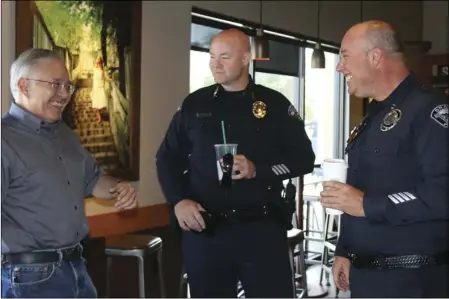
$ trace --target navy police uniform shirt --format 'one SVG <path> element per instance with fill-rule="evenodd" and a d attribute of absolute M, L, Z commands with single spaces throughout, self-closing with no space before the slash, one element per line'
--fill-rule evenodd
<path fill-rule="evenodd" d="M 304 124 L 294 107 L 283 95 L 276 91 L 253 83 L 251 79 L 248 86 L 244 91 L 232 92 L 225 91 L 220 85 L 214 85 L 197 90 L 188 96 L 173 117 L 165 137 L 157 153 L 157 170 L 160 183 L 167 200 L 173 208 L 182 199 L 191 199 L 202 204 L 204 208 L 211 212 L 258 207 L 279 199 L 283 180 L 299 176 L 313 171 L 315 158 L 310 141 L 305 131 Z M 229 190 L 223 189 L 219 185 L 216 156 L 214 145 L 223 143 L 222 128 L 221 121 L 225 124 L 226 143 L 238 143 L 237 153 L 245 156 L 256 165 L 256 178 L 235 180 Z M 254 106 L 265 104 L 265 116 L 261 118 L 255 117 Z"/>
<path fill-rule="evenodd" d="M 354 217 L 343 213 L 341 220 L 341 230 L 336 252 L 336 256 L 345 256 L 349 253 L 375 255 L 434 254 L 448 249 L 449 205 L 449 175 L 448 170 L 449 162 L 448 100 L 444 94 L 440 94 L 435 90 L 421 86 L 411 73 L 392 93 L 387 99 L 381 102 L 371 101 L 367 116 L 357 130 L 359 135 L 347 145 L 348 159 L 348 184 L 365 192 L 363 205 L 366 217 Z"/>

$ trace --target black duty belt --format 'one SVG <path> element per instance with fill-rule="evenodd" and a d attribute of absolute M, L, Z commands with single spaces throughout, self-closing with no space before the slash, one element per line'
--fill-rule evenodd
<path fill-rule="evenodd" d="M 356 268 L 386 269 L 411 268 L 409 269 L 417 268 L 421 268 L 440 265 L 447 264 L 449 263 L 449 251 L 445 251 L 434 255 L 414 255 L 392 256 L 379 257 L 375 256 L 363 256 L 355 254 L 350 254 L 349 258 L 352 264 Z"/>
<path fill-rule="evenodd" d="M 242 223 L 247 222 L 258 221 L 272 216 L 274 211 L 268 206 L 264 205 L 264 206 L 256 208 L 251 209 L 247 209 L 231 210 L 219 213 L 214 214 L 210 215 L 217 218 L 217 222 L 221 222 Z"/>
<path fill-rule="evenodd" d="M 52 263 L 64 261 L 72 261 L 79 260 L 82 255 L 82 249 L 81 245 L 76 245 L 76 246 L 69 248 L 51 251 L 38 251 L 30 252 L 10 253 L 2 254 L 2 264 L 29 264 Z"/>

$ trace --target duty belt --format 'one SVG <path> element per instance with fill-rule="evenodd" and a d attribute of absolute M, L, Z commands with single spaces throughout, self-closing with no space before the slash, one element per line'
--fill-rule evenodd
<path fill-rule="evenodd" d="M 378 257 L 376 256 L 363 256 L 355 254 L 349 254 L 349 258 L 352 265 L 356 268 L 386 269 L 409 268 L 421 268 L 445 264 L 449 263 L 449 251 L 445 251 L 434 255 L 413 255 L 391 256 Z"/>

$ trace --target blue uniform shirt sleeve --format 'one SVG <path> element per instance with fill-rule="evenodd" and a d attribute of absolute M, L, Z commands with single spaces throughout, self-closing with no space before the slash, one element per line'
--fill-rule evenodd
<path fill-rule="evenodd" d="M 94 157 L 83 147 L 82 146 L 82 151 L 84 158 L 84 166 L 85 170 L 84 177 L 84 196 L 87 197 L 91 196 L 94 188 L 98 181 L 101 175 L 105 174 L 104 173 L 98 166 L 98 165 Z"/>
<path fill-rule="evenodd" d="M 277 145 L 279 149 L 279 154 L 274 156 L 267 157 L 267 161 L 253 161 L 256 168 L 256 179 L 267 180 L 278 179 L 283 180 L 303 175 L 312 172 L 314 168 L 315 156 L 313 151 L 311 142 L 306 133 L 303 120 L 300 117 L 294 106 L 284 96 L 279 95 L 280 99 L 276 99 L 280 106 L 278 112 L 279 118 L 277 121 L 279 125 L 279 133 L 281 142 Z"/>
<path fill-rule="evenodd" d="M 156 165 L 158 178 L 164 194 L 169 204 L 173 207 L 181 200 L 188 198 L 185 173 L 188 166 L 188 159 L 190 151 L 190 144 L 184 122 L 186 117 L 183 109 L 180 107 L 173 117 L 166 134 L 160 146 L 156 155 Z"/>
<path fill-rule="evenodd" d="M 448 169 L 449 159 L 448 102 L 443 99 L 439 101 L 433 101 L 422 110 L 412 125 L 412 134 L 417 161 L 421 170 L 421 180 L 415 187 L 395 193 L 382 195 L 365 193 L 363 204 L 366 217 L 372 221 L 393 225 L 426 221 L 449 219 L 449 189 L 448 185 L 449 177 Z"/>

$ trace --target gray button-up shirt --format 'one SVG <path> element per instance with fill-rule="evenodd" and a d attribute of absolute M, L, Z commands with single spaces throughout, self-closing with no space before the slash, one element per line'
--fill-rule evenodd
<path fill-rule="evenodd" d="M 84 198 L 90 195 L 101 173 L 94 159 L 90 154 L 81 144 L 76 134 L 62 122 L 48 124 L 13 103 L 9 113 L 2 117 L 1 152 L 1 222 L 2 244 L 2 252 L 18 252 L 59 248 L 75 245 L 88 235 L 89 229 L 84 207 Z"/>

